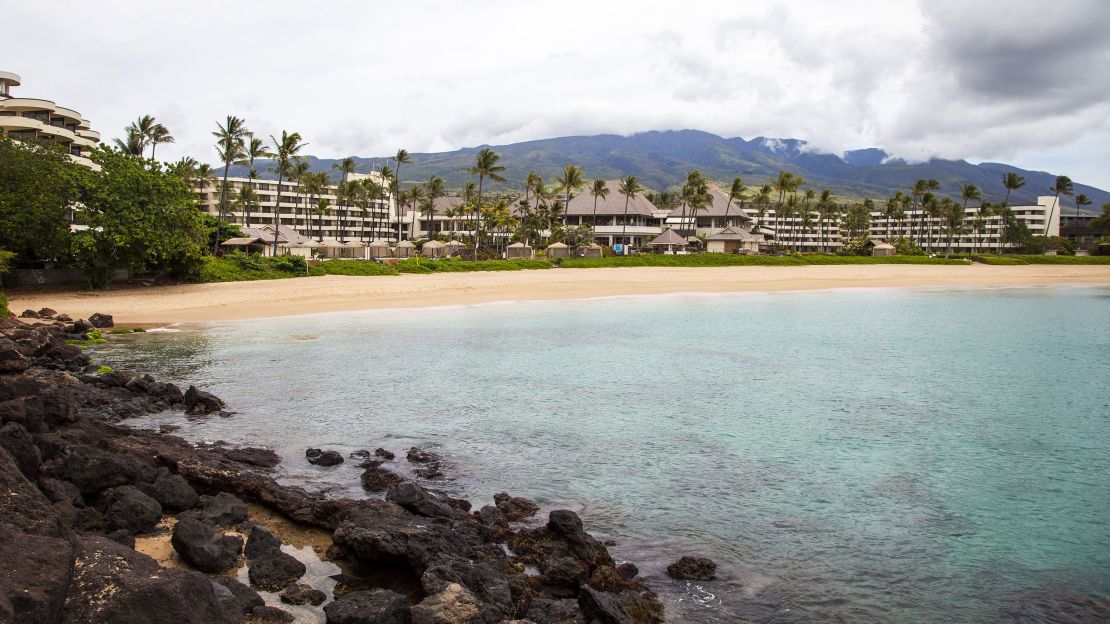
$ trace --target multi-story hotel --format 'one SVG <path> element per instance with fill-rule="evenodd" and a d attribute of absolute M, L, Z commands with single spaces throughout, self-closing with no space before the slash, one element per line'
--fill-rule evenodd
<path fill-rule="evenodd" d="M 49 141 L 60 145 L 74 161 L 94 169 L 100 168 L 88 158 L 100 140 L 99 132 L 91 130 L 90 122 L 74 110 L 62 107 L 49 100 L 11 96 L 12 88 L 21 85 L 21 77 L 13 73 L 0 71 L 0 133 L 15 140 L 24 141 Z"/>

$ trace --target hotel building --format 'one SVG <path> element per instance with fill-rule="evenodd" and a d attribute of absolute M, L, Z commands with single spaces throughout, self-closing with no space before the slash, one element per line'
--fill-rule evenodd
<path fill-rule="evenodd" d="M 99 167 L 88 158 L 100 140 L 99 132 L 91 130 L 90 122 L 74 110 L 62 107 L 49 100 L 12 96 L 12 89 L 21 85 L 21 77 L 13 73 L 0 71 L 0 133 L 14 140 L 52 142 L 61 146 L 73 161 L 99 171 Z"/>

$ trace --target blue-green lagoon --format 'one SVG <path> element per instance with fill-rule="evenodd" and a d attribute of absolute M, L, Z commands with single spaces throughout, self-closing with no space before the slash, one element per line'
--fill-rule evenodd
<path fill-rule="evenodd" d="M 178 412 L 136 420 L 137 427 L 175 422 L 189 439 L 271 446 L 282 454 L 281 481 L 350 496 L 365 496 L 352 463 L 325 470 L 305 463 L 304 448 L 404 450 L 416 444 L 446 455 L 448 479 L 434 485 L 484 505 L 500 490 L 579 511 L 591 531 L 615 542 L 614 556 L 634 561 L 666 602 L 672 622 L 1069 622 L 1105 616 L 1110 587 L 1110 288 L 1067 288 L 935 290 L 898 289 L 646 297 L 329 314 L 181 327 L 180 331 L 116 337 L 94 355 L 98 361 L 209 389 L 226 400 L 236 415 L 188 420 Z M 666 579 L 664 565 L 683 554 L 708 555 L 720 564 L 719 581 L 691 585 Z"/>

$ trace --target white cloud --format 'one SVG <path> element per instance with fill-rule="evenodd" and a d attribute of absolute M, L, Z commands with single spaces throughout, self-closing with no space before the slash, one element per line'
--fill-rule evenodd
<path fill-rule="evenodd" d="M 414 153 L 573 134 L 626 133 L 656 129 L 698 128 L 727 136 L 804 137 L 816 148 L 833 152 L 874 145 L 910 159 L 934 156 L 1016 161 L 1025 166 L 1070 174 L 1079 181 L 1110 187 L 1108 155 L 1096 147 L 1110 123 L 1110 85 L 1098 73 L 1110 60 L 1110 5 L 1100 0 L 1078 0 L 1049 7 L 1035 0 L 890 2 L 801 0 L 768 4 L 725 2 L 566 2 L 555 5 L 513 2 L 455 3 L 448 0 L 377 4 L 349 1 L 308 4 L 281 0 L 231 3 L 109 0 L 92 4 L 73 1 L 6 6 L 11 23 L 51 25 L 49 46 L 37 28 L 11 28 L 0 41 L 3 69 L 24 75 L 22 94 L 49 98 L 82 111 L 106 137 L 118 136 L 122 127 L 141 114 L 154 114 L 177 135 L 177 144 L 159 148 L 160 154 L 214 159 L 209 132 L 228 114 L 240 115 L 263 137 L 287 129 L 300 131 L 318 157 L 388 155 L 402 145 Z"/>

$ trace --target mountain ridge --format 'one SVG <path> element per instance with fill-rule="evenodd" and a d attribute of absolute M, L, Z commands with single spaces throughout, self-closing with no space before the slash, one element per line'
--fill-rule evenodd
<path fill-rule="evenodd" d="M 1026 170 L 1002 163 L 986 162 L 975 164 L 962 160 L 932 159 L 918 164 L 890 158 L 880 147 L 851 150 L 838 155 L 810 150 L 806 141 L 759 136 L 749 140 L 740 137 L 726 138 L 698 130 L 647 131 L 627 136 L 609 134 L 558 137 L 500 145 L 479 145 L 446 152 L 410 153 L 413 162 L 402 166 L 401 175 L 403 186 L 421 183 L 433 175 L 444 178 L 449 188 L 459 188 L 472 177 L 463 170 L 473 163 L 474 154 L 488 146 L 500 155 L 507 184 L 487 183 L 488 190 L 519 189 L 527 173 L 534 170 L 548 180 L 561 173 L 564 163 L 580 164 L 587 179 L 637 175 L 643 185 L 660 191 L 680 184 L 689 170 L 698 169 L 711 179 L 726 183 L 739 175 L 747 185 L 758 186 L 781 170 L 790 170 L 806 178 L 808 188 L 828 188 L 840 196 L 883 198 L 898 190 L 907 190 L 917 178 L 936 178 L 941 184 L 942 195 L 957 196 L 960 183 L 977 184 L 987 200 L 1001 201 L 1006 193 L 1001 181 L 1002 173 L 1013 171 L 1025 176 L 1026 186 L 1011 195 L 1011 204 L 1033 202 L 1037 195 L 1045 195 L 1057 176 L 1047 172 Z M 361 173 L 384 164 L 397 168 L 391 156 L 354 157 Z M 1076 193 L 1085 193 L 1097 206 L 1110 200 L 1110 192 L 1076 182 Z M 308 158 L 311 169 L 332 172 L 331 165 L 341 159 Z M 232 166 L 231 175 L 245 175 L 246 167 Z M 262 172 L 272 165 L 267 161 L 255 165 Z"/>

